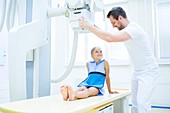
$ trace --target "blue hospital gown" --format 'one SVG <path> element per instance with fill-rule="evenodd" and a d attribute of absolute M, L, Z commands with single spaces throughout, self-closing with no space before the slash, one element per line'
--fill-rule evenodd
<path fill-rule="evenodd" d="M 104 92 L 103 86 L 104 88 L 105 78 L 106 74 L 105 73 L 104 64 L 104 60 L 101 60 L 97 65 L 95 61 L 92 61 L 88 62 L 88 77 L 79 84 L 78 87 L 86 86 L 87 88 L 91 87 L 95 87 L 98 88 L 100 93 L 98 94 L 100 95 L 102 94 L 103 95 L 105 91 Z"/>

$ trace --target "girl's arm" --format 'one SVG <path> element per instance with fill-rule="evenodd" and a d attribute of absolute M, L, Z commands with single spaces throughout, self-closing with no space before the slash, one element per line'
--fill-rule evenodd
<path fill-rule="evenodd" d="M 87 61 L 86 65 L 87 73 L 88 71 L 88 63 Z"/>
<path fill-rule="evenodd" d="M 117 93 L 119 92 L 113 91 L 111 90 L 110 77 L 109 76 L 110 70 L 108 62 L 105 60 L 104 65 L 105 70 L 106 74 L 106 82 L 109 94 L 110 93 L 111 94 Z"/>

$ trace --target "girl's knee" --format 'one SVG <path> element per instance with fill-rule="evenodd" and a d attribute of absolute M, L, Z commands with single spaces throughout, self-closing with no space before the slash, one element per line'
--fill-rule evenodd
<path fill-rule="evenodd" d="M 93 89 L 87 89 L 87 91 L 89 95 L 90 96 L 94 96 L 98 94 L 99 92 L 99 90 L 95 88 Z"/>

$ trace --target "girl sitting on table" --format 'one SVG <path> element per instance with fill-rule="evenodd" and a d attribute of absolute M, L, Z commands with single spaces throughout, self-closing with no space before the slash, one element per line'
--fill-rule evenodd
<path fill-rule="evenodd" d="M 72 101 L 76 99 L 80 99 L 89 97 L 91 96 L 102 95 L 104 94 L 104 90 L 103 88 L 106 78 L 106 82 L 108 90 L 109 93 L 112 94 L 119 93 L 111 90 L 110 80 L 109 73 L 109 65 L 107 61 L 106 60 L 102 60 L 103 56 L 103 55 L 102 51 L 100 47 L 94 47 L 91 51 L 91 55 L 94 61 L 91 61 L 87 62 L 86 66 L 88 70 L 88 77 L 79 84 L 78 87 L 79 87 L 78 90 L 74 91 L 73 90 L 71 86 L 67 85 L 65 85 L 61 86 L 60 90 L 64 100 L 67 101 L 67 100 Z"/>

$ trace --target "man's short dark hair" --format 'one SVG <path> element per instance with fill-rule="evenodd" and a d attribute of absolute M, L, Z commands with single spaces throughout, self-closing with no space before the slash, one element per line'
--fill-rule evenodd
<path fill-rule="evenodd" d="M 118 18 L 120 15 L 125 18 L 127 18 L 126 13 L 121 7 L 113 7 L 109 12 L 107 15 L 107 19 L 108 18 L 111 16 L 113 16 L 114 19 L 118 20 Z"/>

